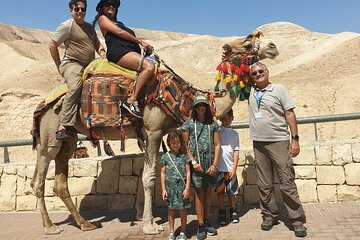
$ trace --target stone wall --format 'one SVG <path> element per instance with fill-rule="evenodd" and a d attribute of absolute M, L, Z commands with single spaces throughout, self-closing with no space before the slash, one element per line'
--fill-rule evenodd
<path fill-rule="evenodd" d="M 302 145 L 300 155 L 294 159 L 294 165 L 298 190 L 302 202 L 332 202 L 355 201 L 360 200 L 360 142 L 329 142 L 325 143 L 315 142 L 310 144 Z M 80 159 L 70 159 L 69 164 L 69 189 L 74 202 L 78 209 L 105 209 L 114 210 L 134 208 L 136 200 L 141 204 L 143 199 L 141 176 L 143 161 L 143 155 L 132 154 L 124 156 Z M 29 211 L 38 209 L 36 198 L 30 186 L 35 164 L 18 164 L 11 163 L 0 165 L 0 211 Z M 239 204 L 257 204 L 259 200 L 256 183 L 256 178 L 253 160 L 253 150 L 242 150 L 237 171 L 240 189 L 238 200 Z M 52 188 L 54 183 L 55 166 L 53 161 L 49 168 L 45 188 L 45 198 L 48 210 L 65 210 L 65 206 L 59 198 L 53 194 Z M 161 199 L 160 177 L 157 177 L 154 200 L 156 207 L 166 206 Z M 278 185 L 275 184 L 275 193 L 277 200 L 281 202 L 281 196 Z M 216 203 L 216 197 L 213 193 L 213 203 Z M 159 175 L 159 167 L 156 174 Z"/>

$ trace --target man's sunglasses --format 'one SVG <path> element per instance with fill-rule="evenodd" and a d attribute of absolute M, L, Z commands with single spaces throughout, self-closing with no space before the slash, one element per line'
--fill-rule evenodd
<path fill-rule="evenodd" d="M 259 74 L 263 74 L 265 71 L 261 69 L 260 70 L 252 72 L 251 75 L 252 76 L 254 77 L 255 76 L 259 73 Z"/>
<path fill-rule="evenodd" d="M 81 12 L 86 12 L 86 8 L 75 7 L 74 10 L 75 12 L 79 12 L 81 9 Z"/>

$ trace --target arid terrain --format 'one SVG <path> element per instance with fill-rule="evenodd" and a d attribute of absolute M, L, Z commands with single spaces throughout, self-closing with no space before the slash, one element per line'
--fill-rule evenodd
<path fill-rule="evenodd" d="M 297 104 L 296 113 L 298 117 L 302 117 L 360 112 L 360 34 L 351 32 L 331 34 L 312 32 L 300 26 L 286 22 L 276 22 L 257 27 L 265 34 L 260 41 L 264 43 L 270 41 L 276 44 L 280 54 L 276 59 L 263 61 L 268 65 L 270 72 L 270 78 L 273 83 L 280 83 L 287 87 Z M 48 43 L 53 33 L 42 30 L 30 29 L 0 24 L 0 141 L 32 139 L 29 133 L 32 122 L 32 115 L 36 105 L 50 90 L 62 82 L 62 78 L 58 73 L 48 51 Z M 228 37 L 224 38 L 205 35 L 201 35 L 134 29 L 139 37 L 153 45 L 157 54 L 182 77 L 196 86 L 211 90 L 214 85 L 215 69 L 221 59 L 222 45 L 241 36 Z M 318 136 L 320 140 L 348 140 L 360 138 L 360 120 L 331 123 L 317 124 Z M 9 149 L 11 161 L 33 161 L 35 157 L 29 146 Z M 237 102 L 234 107 L 236 123 L 247 121 L 247 102 Z M 314 140 L 314 128 L 312 124 L 300 125 L 300 135 L 303 142 Z M 240 134 L 242 147 L 247 148 L 251 146 L 247 130 L 241 130 Z M 127 142 L 127 152 L 135 152 L 139 150 Z M 114 152 L 119 152 L 119 143 L 111 143 L 116 147 Z"/>

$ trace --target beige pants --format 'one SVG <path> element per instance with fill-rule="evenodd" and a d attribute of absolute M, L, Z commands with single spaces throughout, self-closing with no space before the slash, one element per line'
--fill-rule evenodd
<path fill-rule="evenodd" d="M 77 111 L 78 103 L 80 99 L 80 95 L 82 90 L 82 76 L 84 67 L 78 63 L 74 62 L 70 62 L 60 66 L 60 72 L 62 76 L 63 76 L 68 87 L 68 90 L 64 98 L 60 115 L 60 124 L 64 126 L 74 126 L 76 121 L 77 115 Z"/>
<path fill-rule="evenodd" d="M 261 212 L 264 218 L 277 219 L 279 214 L 274 195 L 274 174 L 273 169 L 274 169 L 279 179 L 280 185 L 280 189 L 285 206 L 288 212 L 288 216 L 291 223 L 305 222 L 305 214 L 300 201 L 296 185 L 294 181 L 295 177 L 293 165 L 293 161 L 289 153 L 288 154 L 289 141 L 269 142 L 263 142 L 253 141 L 255 169 L 257 176 L 257 181 L 260 197 L 260 202 Z"/>

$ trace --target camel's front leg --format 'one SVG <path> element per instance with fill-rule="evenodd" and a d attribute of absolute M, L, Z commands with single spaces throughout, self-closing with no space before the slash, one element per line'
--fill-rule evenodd
<path fill-rule="evenodd" d="M 163 134 L 161 130 L 153 132 L 149 132 L 148 137 L 148 141 L 145 160 L 144 165 L 142 180 L 143 180 L 144 192 L 144 210 L 143 219 L 144 223 L 143 232 L 146 234 L 158 234 L 164 230 L 162 226 L 155 223 L 153 219 L 152 201 L 154 193 L 156 174 L 155 169 L 160 145 Z"/>
<path fill-rule="evenodd" d="M 53 224 L 49 217 L 46 207 L 44 198 L 44 194 L 45 182 L 48 169 L 51 159 L 53 159 L 58 152 L 60 147 L 53 147 L 43 148 L 40 146 L 38 146 L 37 161 L 35 170 L 33 178 L 30 184 L 33 189 L 36 196 L 38 200 L 39 207 L 42 217 L 44 230 L 45 234 L 58 234 L 63 230 L 59 227 Z"/>
<path fill-rule="evenodd" d="M 70 212 L 77 224 L 80 226 L 81 230 L 86 231 L 96 229 L 96 226 L 88 222 L 80 215 L 75 206 L 71 198 L 68 188 L 68 162 L 70 157 L 69 152 L 72 153 L 72 148 L 64 150 L 64 143 L 63 147 L 60 152 L 55 159 L 55 172 L 54 191 L 61 199 L 64 203 Z"/>

